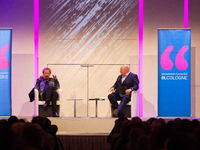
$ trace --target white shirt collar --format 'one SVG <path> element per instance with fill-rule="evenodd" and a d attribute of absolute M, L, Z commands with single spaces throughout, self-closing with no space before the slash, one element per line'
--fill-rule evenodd
<path fill-rule="evenodd" d="M 122 78 L 127 77 L 129 75 L 130 71 L 124 76 L 122 76 Z"/>
<path fill-rule="evenodd" d="M 125 75 L 128 76 L 130 72 L 130 71 Z"/>

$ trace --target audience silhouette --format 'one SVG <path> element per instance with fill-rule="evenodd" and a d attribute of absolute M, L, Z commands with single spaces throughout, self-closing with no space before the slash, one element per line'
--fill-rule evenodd
<path fill-rule="evenodd" d="M 125 117 L 119 117 L 115 122 L 115 124 L 106 141 L 111 145 L 111 150 L 200 150 L 200 122 L 196 119 L 192 120 L 176 118 L 167 122 L 161 118 L 150 118 L 146 121 L 142 121 L 139 117 L 134 117 L 130 120 Z"/>
<path fill-rule="evenodd" d="M 115 120 L 114 126 L 107 138 L 107 142 L 111 145 L 111 150 L 200 150 L 200 122 L 196 119 L 184 119 L 178 118 L 172 119 L 166 122 L 163 118 L 150 118 L 146 121 L 142 121 L 140 117 L 134 117 L 131 119 L 126 118 L 128 117 L 121 116 Z M 52 122 L 46 117 L 38 116 L 32 118 L 31 123 L 24 119 L 19 119 L 15 116 L 11 116 L 7 119 L 0 119 L 0 149 L 3 150 L 63 150 L 63 144 L 56 134 L 58 130 L 58 126 L 50 123 Z"/>
<path fill-rule="evenodd" d="M 51 121 L 46 117 L 39 116 L 33 117 L 31 122 L 28 122 L 24 119 L 19 119 L 15 116 L 10 116 L 7 120 L 5 119 L 0 120 L 0 149 L 3 150 L 64 150 L 63 145 L 61 141 L 56 135 L 58 128 L 56 125 L 51 125 Z"/>

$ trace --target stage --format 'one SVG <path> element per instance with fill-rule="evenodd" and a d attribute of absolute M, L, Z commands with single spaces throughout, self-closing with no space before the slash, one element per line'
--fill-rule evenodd
<path fill-rule="evenodd" d="M 90 117 L 47 117 L 51 120 L 51 124 L 54 124 L 58 126 L 58 130 L 57 135 L 90 135 L 109 134 L 112 129 L 117 118 L 106 117 L 104 118 L 100 117 L 96 118 Z M 31 117 L 29 118 L 17 117 L 23 119 L 24 119 L 29 122 L 31 122 L 32 118 Z"/>
<path fill-rule="evenodd" d="M 51 124 L 54 124 L 58 126 L 58 130 L 57 135 L 108 135 L 114 126 L 116 118 L 106 117 L 96 117 L 98 118 L 92 117 L 47 117 L 51 120 Z M 184 117 L 156 117 L 158 118 L 162 118 L 167 122 L 176 118 L 187 119 L 191 120 L 195 119 L 200 120 L 200 118 Z M 29 122 L 31 122 L 32 118 L 33 117 L 27 117 L 25 118 L 21 117 L 17 117 L 20 119 L 24 119 Z M 144 121 L 145 121 L 149 119 L 150 118 L 141 118 L 143 122 Z M 7 119 L 10 117 L 0 117 L 0 119 Z M 132 118 L 128 118 L 129 120 Z"/>

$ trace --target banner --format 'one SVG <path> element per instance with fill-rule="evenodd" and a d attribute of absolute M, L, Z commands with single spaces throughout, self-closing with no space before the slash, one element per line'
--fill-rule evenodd
<path fill-rule="evenodd" d="M 180 117 L 178 116 L 186 117 L 190 117 L 191 115 L 191 58 L 191 29 L 176 29 L 172 30 L 164 29 L 159 29 L 158 32 L 158 116 L 167 116 Z"/>
<path fill-rule="evenodd" d="M 12 37 L 12 29 L 0 29 L 0 116 L 10 116 L 11 114 L 11 55 Z"/>

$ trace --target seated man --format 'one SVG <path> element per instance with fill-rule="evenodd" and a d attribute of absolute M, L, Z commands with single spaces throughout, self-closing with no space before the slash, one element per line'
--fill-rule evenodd
<path fill-rule="evenodd" d="M 134 91 L 138 90 L 139 86 L 138 84 L 139 84 L 138 76 L 135 74 L 130 72 L 129 66 L 125 65 L 124 65 L 120 67 L 120 71 L 121 75 L 119 75 L 116 82 L 115 83 L 108 91 L 113 93 L 108 95 L 108 98 L 111 104 L 114 111 L 113 112 L 113 116 L 115 117 L 119 116 L 123 116 L 123 109 L 124 109 L 126 104 L 131 100 L 131 92 Z M 121 100 L 120 104 L 118 106 L 117 100 Z"/>
<path fill-rule="evenodd" d="M 38 89 L 39 93 L 39 99 L 42 100 L 46 101 L 43 107 L 44 111 L 47 111 L 47 107 L 50 103 L 51 100 L 52 102 L 52 107 L 53 117 L 59 117 L 57 111 L 56 102 L 58 98 L 58 95 L 56 90 L 60 88 L 59 82 L 58 81 L 56 75 L 51 75 L 54 77 L 52 78 L 50 77 L 51 71 L 51 69 L 49 68 L 44 68 L 42 72 L 43 74 L 37 80 L 35 87 L 35 89 Z"/>

